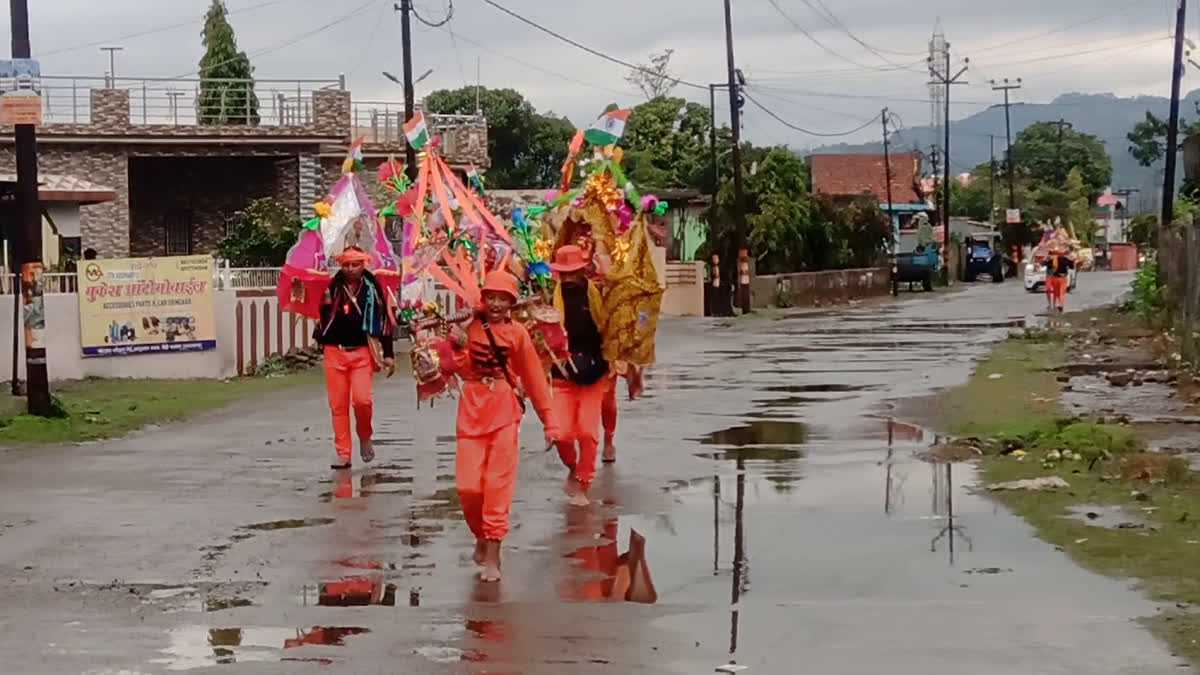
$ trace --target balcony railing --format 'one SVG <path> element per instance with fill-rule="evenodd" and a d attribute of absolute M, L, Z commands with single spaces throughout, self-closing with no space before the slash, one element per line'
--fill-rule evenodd
<path fill-rule="evenodd" d="M 201 124 L 253 124 L 269 126 L 297 126 L 313 121 L 312 94 L 315 90 L 344 89 L 344 79 L 243 80 L 208 78 L 122 78 L 67 76 L 41 76 L 41 90 L 45 123 L 91 123 L 91 89 L 120 89 L 129 91 L 129 117 L 132 124 L 196 125 Z"/>
<path fill-rule="evenodd" d="M 351 122 L 353 129 L 352 137 L 363 137 L 370 143 L 400 144 L 404 142 L 403 124 L 405 119 L 403 102 L 371 101 L 363 101 L 351 100 Z M 465 115 L 431 114 L 427 117 L 431 133 L 445 132 L 445 127 L 457 124 L 473 124 L 486 125 L 486 119 L 481 115 Z M 415 106 L 418 111 L 422 109 L 422 105 L 419 101 Z"/>

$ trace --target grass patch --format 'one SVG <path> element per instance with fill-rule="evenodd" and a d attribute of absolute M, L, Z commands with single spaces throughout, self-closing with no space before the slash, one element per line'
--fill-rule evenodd
<path fill-rule="evenodd" d="M 52 392 L 66 413 L 64 417 L 46 419 L 25 414 L 26 402 L 24 398 L 0 397 L 0 444 L 29 443 L 67 443 L 119 437 L 148 425 L 177 421 L 190 415 L 222 407 L 241 399 L 272 393 L 294 385 L 319 382 L 322 376 L 320 368 L 308 371 L 268 378 L 240 378 L 227 381 L 206 379 L 169 380 L 121 379 L 94 379 L 60 382 L 52 384 Z"/>
<path fill-rule="evenodd" d="M 1200 616 L 1190 608 L 1200 605 L 1200 569 L 1194 562 L 1200 555 L 1200 483 L 1181 458 L 1143 452 L 1144 446 L 1130 427 L 1096 420 L 1064 419 L 1058 399 L 1060 385 L 1054 368 L 1065 363 L 1067 344 L 1055 334 L 1030 334 L 998 344 L 965 385 L 940 395 L 936 408 L 941 428 L 958 436 L 983 438 L 986 454 L 980 461 L 980 477 L 988 484 L 1057 475 L 1069 482 L 1071 488 L 1041 492 L 1015 491 L 989 493 L 1033 526 L 1041 538 L 1061 548 L 1079 564 L 1102 574 L 1137 580 L 1140 587 L 1153 601 L 1176 604 L 1181 611 L 1143 619 L 1142 624 L 1179 654 L 1200 665 Z M 1147 522 L 1151 527 L 1130 529 L 1106 529 L 1068 517 L 1071 506 L 1121 507 L 1131 519 Z M 1022 461 L 1010 453 L 1016 447 L 1027 453 Z M 1068 458 L 1076 452 L 1084 457 L 1079 462 Z"/>

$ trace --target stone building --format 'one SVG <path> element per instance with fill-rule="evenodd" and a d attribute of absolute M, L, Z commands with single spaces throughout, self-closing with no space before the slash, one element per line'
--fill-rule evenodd
<path fill-rule="evenodd" d="M 253 124 L 238 124 L 203 118 L 205 111 L 195 103 L 201 82 L 192 81 L 193 98 L 188 102 L 187 82 L 152 80 L 101 82 L 91 86 L 76 79 L 42 77 L 45 124 L 37 129 L 40 172 L 75 176 L 110 188 L 115 194 L 113 201 L 84 207 L 80 222 L 81 247 L 95 249 L 103 257 L 179 255 L 212 252 L 223 237 L 233 214 L 257 198 L 272 196 L 297 208 L 297 218 L 308 218 L 312 203 L 321 199 L 338 173 L 352 138 L 366 135 L 364 150 L 366 168 L 372 171 L 391 154 L 403 160 L 402 106 L 353 102 L 341 79 L 304 90 L 258 81 L 253 85 L 262 104 Z M 472 164 L 481 170 L 488 167 L 486 121 L 480 116 L 426 116 L 431 134 L 440 136 L 442 152 L 451 166 L 463 171 Z M 0 172 L 15 170 L 12 128 L 0 129 Z"/>

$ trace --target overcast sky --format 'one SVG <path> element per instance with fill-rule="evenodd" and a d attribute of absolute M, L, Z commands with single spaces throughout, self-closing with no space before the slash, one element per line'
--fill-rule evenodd
<path fill-rule="evenodd" d="M 822 0 L 773 0 L 746 0 L 733 0 L 735 51 L 756 100 L 793 125 L 816 132 L 839 133 L 860 126 L 888 105 L 910 127 L 930 122 L 925 54 L 939 18 L 956 63 L 969 56 L 968 84 L 954 89 L 952 118 L 964 117 L 998 100 L 987 81 L 992 78 L 1024 78 L 1015 100 L 1047 101 L 1064 92 L 1113 92 L 1120 95 L 1169 93 L 1173 0 L 1009 0 L 985 3 L 968 0 Z M 627 70 L 555 39 L 478 0 L 454 0 L 454 18 L 437 29 L 414 21 L 414 72 L 435 71 L 418 88 L 418 93 L 475 83 L 477 61 L 484 86 L 517 88 L 540 110 L 563 114 L 584 125 L 611 101 L 634 106 L 641 98 L 624 80 Z M 388 0 L 227 0 L 239 46 L 251 55 L 258 79 L 333 78 L 344 72 L 355 101 L 401 101 L 401 91 L 379 74 L 384 69 L 400 74 L 399 21 Z M 124 46 L 117 58 L 118 76 L 175 77 L 194 71 L 201 53 L 200 28 L 209 0 L 38 0 L 30 2 L 34 56 L 41 59 L 43 73 L 103 77 L 109 58 L 98 49 L 102 44 Z M 649 53 L 673 48 L 672 73 L 698 85 L 726 79 L 722 0 L 496 0 L 500 4 L 581 43 L 627 61 L 644 62 Z M 829 140 L 794 131 L 748 103 L 744 126 L 750 139 L 759 143 L 786 143 L 801 149 Z M 446 18 L 448 0 L 415 0 L 419 15 L 433 23 Z M 1193 3 L 1187 36 L 1200 44 L 1200 7 Z M 707 103 L 707 92 L 681 85 L 674 93 Z M 879 134 L 871 127 L 840 141 L 869 141 Z M 1200 70 L 1188 69 L 1184 91 L 1200 85 Z M 873 53 L 834 24 L 835 20 L 879 53 Z M 834 11 L 834 22 L 816 12 L 826 7 Z M 802 35 L 795 22 L 825 47 Z M 6 14 L 0 30 L 10 31 Z"/>

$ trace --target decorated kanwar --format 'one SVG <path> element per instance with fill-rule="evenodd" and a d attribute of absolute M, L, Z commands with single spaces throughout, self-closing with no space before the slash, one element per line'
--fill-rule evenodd
<path fill-rule="evenodd" d="M 282 268 L 276 292 L 282 309 L 317 321 L 313 339 L 322 346 L 325 378 L 332 419 L 335 455 L 331 465 L 335 469 L 350 469 L 352 461 L 351 409 L 362 462 L 374 460 L 372 417 L 373 413 L 372 379 L 376 373 L 386 371 L 390 377 L 394 367 L 393 327 L 400 278 L 394 251 L 385 235 L 372 202 L 356 171 L 361 169 L 361 139 L 355 143 L 343 165 L 343 173 L 325 199 L 313 205 L 315 216 L 303 224 L 298 242 L 292 247 Z"/>

